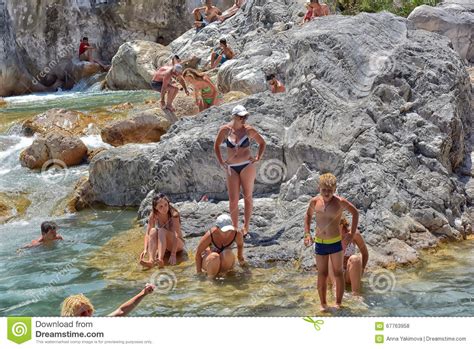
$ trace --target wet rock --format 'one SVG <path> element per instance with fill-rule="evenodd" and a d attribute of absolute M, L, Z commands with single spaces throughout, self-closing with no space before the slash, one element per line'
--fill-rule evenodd
<path fill-rule="evenodd" d="M 37 133 L 43 135 L 53 132 L 61 132 L 65 131 L 73 135 L 82 135 L 86 134 L 89 125 L 98 121 L 93 116 L 80 112 L 72 110 L 54 108 L 30 118 L 23 122 L 22 127 L 23 134 L 27 136 L 32 136 Z"/>
<path fill-rule="evenodd" d="M 31 202 L 24 193 L 8 193 L 0 193 L 0 225 L 15 218 L 23 216 L 31 203 Z"/>
<path fill-rule="evenodd" d="M 35 139 L 32 145 L 20 153 L 20 162 L 22 166 L 32 169 L 39 169 L 45 165 L 53 165 L 61 167 L 78 165 L 83 162 L 87 155 L 87 148 L 83 142 L 77 137 L 65 133 L 61 134 L 57 133 L 50 133 L 45 136 L 41 136 Z"/>

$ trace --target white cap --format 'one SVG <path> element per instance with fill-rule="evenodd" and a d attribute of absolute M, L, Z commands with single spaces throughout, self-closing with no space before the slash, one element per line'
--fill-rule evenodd
<path fill-rule="evenodd" d="M 232 115 L 244 116 L 249 114 L 245 107 L 241 105 L 238 105 L 234 107 L 232 111 Z"/>
<path fill-rule="evenodd" d="M 232 225 L 232 221 L 230 216 L 226 214 L 221 214 L 221 215 L 217 217 L 215 224 L 220 230 L 224 232 L 233 230 L 236 231 L 237 229 Z"/>
<path fill-rule="evenodd" d="M 177 64 L 174 66 L 174 70 L 179 73 L 183 71 L 183 66 L 181 64 Z"/>

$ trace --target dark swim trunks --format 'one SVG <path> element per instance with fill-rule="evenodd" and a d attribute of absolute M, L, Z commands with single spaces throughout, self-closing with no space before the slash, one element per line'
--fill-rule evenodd
<path fill-rule="evenodd" d="M 162 87 L 163 83 L 162 81 L 152 81 L 151 84 L 152 89 L 157 91 L 161 92 Z"/>
<path fill-rule="evenodd" d="M 318 255 L 327 255 L 337 253 L 343 250 L 341 241 L 340 241 L 330 244 L 318 243 L 317 241 L 315 244 L 315 253 Z"/>

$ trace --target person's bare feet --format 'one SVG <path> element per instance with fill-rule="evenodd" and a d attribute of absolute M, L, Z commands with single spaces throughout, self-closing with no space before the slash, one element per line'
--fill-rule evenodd
<path fill-rule="evenodd" d="M 249 230 L 248 228 L 244 226 L 241 230 L 242 233 L 244 238 L 248 235 L 248 230 Z"/>
<path fill-rule="evenodd" d="M 152 262 L 147 262 L 143 260 L 139 260 L 141 261 L 139 262 L 141 266 L 142 265 L 144 267 L 148 269 L 151 269 L 154 265 L 154 263 Z"/>
<path fill-rule="evenodd" d="M 175 113 L 174 112 L 177 110 L 173 107 L 171 106 L 166 106 L 165 108 L 171 112 Z"/>
<path fill-rule="evenodd" d="M 321 304 L 320 309 L 321 312 L 328 312 L 329 310 L 329 308 L 327 304 Z"/>
<path fill-rule="evenodd" d="M 157 259 L 155 263 L 156 263 L 161 270 L 162 267 L 163 269 L 165 265 L 163 260 Z"/>
<path fill-rule="evenodd" d="M 341 309 L 342 307 L 343 306 L 339 303 L 336 303 L 335 308 L 337 310 Z"/>

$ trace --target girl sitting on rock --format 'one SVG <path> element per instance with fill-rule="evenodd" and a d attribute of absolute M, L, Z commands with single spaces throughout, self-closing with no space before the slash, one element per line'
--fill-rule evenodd
<path fill-rule="evenodd" d="M 200 111 L 204 110 L 212 106 L 217 104 L 218 94 L 218 90 L 207 74 L 199 72 L 197 70 L 190 68 L 184 70 L 183 77 L 187 83 L 193 86 L 196 103 Z"/>
<path fill-rule="evenodd" d="M 170 200 L 166 195 L 159 193 L 152 199 L 152 209 L 148 221 L 147 230 L 144 242 L 144 249 L 140 256 L 140 264 L 147 268 L 152 268 L 156 263 L 160 268 L 164 266 L 164 257 L 166 252 L 171 253 L 168 261 L 170 265 L 176 264 L 176 253 L 184 250 L 184 240 L 182 236 L 180 216 L 178 211 L 170 204 Z M 145 257 L 148 253 L 148 261 L 145 261 Z"/>

